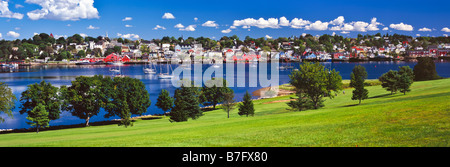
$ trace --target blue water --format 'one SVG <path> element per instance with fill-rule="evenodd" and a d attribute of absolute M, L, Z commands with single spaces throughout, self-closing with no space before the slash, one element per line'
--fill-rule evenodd
<path fill-rule="evenodd" d="M 109 70 L 112 66 L 38 66 L 34 67 L 25 67 L 18 70 L 21 72 L 5 73 L 0 73 L 0 83 L 5 81 L 19 100 L 20 94 L 27 89 L 27 85 L 40 82 L 44 80 L 55 86 L 70 85 L 73 80 L 78 76 L 82 75 L 86 76 L 101 75 L 112 75 Z M 172 84 L 170 80 L 162 80 L 153 75 L 144 74 L 143 69 L 144 65 L 125 65 L 120 68 L 123 75 L 139 79 L 146 85 L 146 88 L 149 93 L 152 104 L 148 109 L 147 114 L 160 114 L 164 112 L 155 106 L 157 97 L 162 89 L 167 89 L 173 95 L 176 88 Z M 361 65 L 365 67 L 368 73 L 368 79 L 376 79 L 382 74 L 390 70 L 398 70 L 398 67 L 407 65 L 413 68 L 416 62 L 360 62 L 356 63 L 342 62 L 324 62 L 326 68 L 336 69 L 341 75 L 343 79 L 349 79 L 351 71 L 355 65 Z M 240 101 L 247 90 L 250 93 L 263 87 L 257 83 L 257 87 L 249 86 L 249 83 L 256 82 L 248 76 L 259 75 L 248 69 L 253 68 L 249 64 L 245 64 L 245 74 L 237 75 L 238 68 L 236 64 L 235 67 L 234 84 L 232 88 L 235 93 L 235 100 Z M 26 114 L 21 115 L 19 112 L 20 101 L 16 101 L 16 107 L 13 111 L 13 118 L 8 117 L 5 113 L 1 113 L 0 116 L 4 118 L 6 122 L 0 123 L 0 129 L 18 129 L 31 127 L 26 122 Z M 68 112 L 63 111 L 60 116 L 60 119 L 50 121 L 50 126 L 61 125 L 81 124 L 86 121 L 73 116 Z M 450 77 L 450 62 L 436 62 L 436 69 L 439 75 L 443 77 Z M 292 70 L 279 70 L 279 84 L 284 84 L 289 82 L 289 75 Z M 116 118 L 104 118 L 105 112 L 101 111 L 97 116 L 93 116 L 90 121 L 92 122 L 108 120 Z M 299 63 L 280 63 L 279 67 L 289 65 L 299 68 Z M 238 83 L 241 79 L 245 79 L 245 87 L 237 87 Z M 203 72 L 212 65 L 202 65 Z M 270 69 L 270 63 L 267 68 L 268 70 L 268 80 L 271 76 Z M 192 73 L 193 79 L 201 82 L 201 78 L 196 78 Z M 161 68 L 166 71 L 166 66 L 164 63 Z M 178 65 L 171 65 L 174 70 Z M 225 64 L 222 71 L 226 73 Z M 161 69 L 158 64 L 156 70 Z M 194 66 L 190 68 L 194 71 Z"/>

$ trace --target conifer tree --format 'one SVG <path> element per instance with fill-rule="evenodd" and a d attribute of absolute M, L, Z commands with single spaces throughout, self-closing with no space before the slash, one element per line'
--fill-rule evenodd
<path fill-rule="evenodd" d="M 359 100 L 359 104 L 361 104 L 361 100 L 367 99 L 368 97 L 368 90 L 366 89 L 364 89 L 364 82 L 367 77 L 367 73 L 364 67 L 359 65 L 357 67 L 356 65 L 352 71 L 351 76 L 350 86 L 356 89 L 354 90 L 353 91 L 352 100 Z"/>
<path fill-rule="evenodd" d="M 243 102 L 239 104 L 239 110 L 238 114 L 242 116 L 242 115 L 246 115 L 248 117 L 249 115 L 254 116 L 254 111 L 255 111 L 252 99 L 251 100 L 251 95 L 250 95 L 247 90 L 243 98 Z"/>
<path fill-rule="evenodd" d="M 164 89 L 162 89 L 158 97 L 156 104 L 157 107 L 161 109 L 165 112 L 169 111 L 168 110 L 172 108 L 173 104 L 173 99 L 170 95 L 168 91 Z M 164 112 L 164 117 L 165 115 L 165 113 Z"/>
<path fill-rule="evenodd" d="M 198 93 L 195 87 L 187 87 L 182 85 L 181 87 L 176 90 L 175 89 L 174 101 L 174 105 L 171 111 L 170 116 L 171 116 L 170 121 L 180 122 L 185 121 L 189 118 L 196 119 L 203 115 L 199 105 L 200 105 L 199 100 Z"/>
<path fill-rule="evenodd" d="M 42 104 L 40 103 L 29 112 L 27 117 L 26 118 L 31 122 L 27 122 L 27 124 L 31 125 L 36 127 L 36 133 L 38 133 L 40 127 L 45 127 L 49 125 L 49 122 L 50 120 L 48 116 L 49 116 L 49 112 L 47 112 L 45 106 Z"/>

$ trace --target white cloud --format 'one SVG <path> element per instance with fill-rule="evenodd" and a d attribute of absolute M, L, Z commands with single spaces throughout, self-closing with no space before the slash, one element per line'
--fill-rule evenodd
<path fill-rule="evenodd" d="M 124 26 L 128 28 L 133 27 L 132 25 L 126 25 Z"/>
<path fill-rule="evenodd" d="M 447 34 L 443 34 L 444 37 L 448 37 L 448 35 Z M 0 37 L 1 39 L 1 35 L 0 33 Z"/>
<path fill-rule="evenodd" d="M 230 29 L 236 29 L 236 26 L 230 26 Z"/>
<path fill-rule="evenodd" d="M 369 31 L 377 31 L 379 30 L 378 25 L 384 25 L 378 22 L 377 21 L 377 17 L 376 19 L 375 17 L 371 19 L 371 23 L 368 25 L 366 29 Z"/>
<path fill-rule="evenodd" d="M 13 31 L 9 31 L 7 34 L 7 36 L 14 37 L 12 38 L 17 38 L 21 35 L 18 33 Z"/>
<path fill-rule="evenodd" d="M 184 24 L 183 26 L 180 22 L 179 24 L 177 24 L 173 27 L 180 29 L 184 28 Z"/>
<path fill-rule="evenodd" d="M 86 28 L 89 29 L 99 29 L 99 27 L 95 27 L 91 25 L 90 25 Z"/>
<path fill-rule="evenodd" d="M 258 20 L 251 18 L 246 18 L 248 19 L 240 20 L 234 20 L 233 25 L 234 26 L 248 26 L 255 26 L 259 28 L 280 28 L 280 26 L 278 24 L 278 19 L 274 18 L 270 18 L 266 20 L 263 18 L 258 19 Z"/>
<path fill-rule="evenodd" d="M 227 30 L 223 30 L 220 32 L 225 33 L 229 33 L 233 30 L 229 29 L 225 29 Z"/>
<path fill-rule="evenodd" d="M 283 17 L 280 18 L 279 25 L 282 26 L 289 26 L 289 20 L 285 19 L 287 18 L 283 16 Z"/>
<path fill-rule="evenodd" d="M 47 19 L 56 20 L 71 20 L 73 21 L 83 19 L 88 19 L 99 18 L 98 11 L 94 6 L 94 0 L 51 0 L 53 1 L 45 0 L 27 0 L 24 2 L 31 4 L 36 4 L 42 7 L 41 9 L 38 9 L 28 12 L 27 15 L 31 20 Z"/>
<path fill-rule="evenodd" d="M 338 25 L 330 28 L 330 30 L 335 31 L 357 31 L 362 32 L 371 31 L 375 31 L 379 30 L 378 25 L 384 25 L 378 22 L 377 23 L 377 18 L 372 18 L 370 23 L 365 22 L 361 21 L 352 22 L 348 23 L 344 23 L 344 19 L 343 16 L 341 16 L 336 19 L 330 22 L 330 24 L 334 25 Z"/>
<path fill-rule="evenodd" d="M 444 27 L 446 28 L 441 29 L 441 31 L 448 32 L 450 32 L 450 29 L 448 27 Z"/>
<path fill-rule="evenodd" d="M 197 16 L 196 18 L 195 16 L 194 21 L 197 22 L 198 20 Z"/>
<path fill-rule="evenodd" d="M 20 4 L 16 4 L 15 7 L 16 8 L 23 8 L 24 6 Z"/>
<path fill-rule="evenodd" d="M 155 28 L 153 28 L 153 30 L 157 30 L 160 29 L 165 30 L 166 28 L 162 26 L 158 25 L 157 24 Z"/>
<path fill-rule="evenodd" d="M 416 34 L 417 38 L 418 37 L 422 36 L 420 34 Z"/>
<path fill-rule="evenodd" d="M 18 27 L 13 28 L 16 30 L 20 30 L 22 28 Z"/>
<path fill-rule="evenodd" d="M 425 27 L 418 30 L 419 31 L 430 31 L 431 33 L 432 30 L 428 28 Z"/>
<path fill-rule="evenodd" d="M 343 34 L 347 34 L 351 32 L 345 31 L 340 32 Z"/>
<path fill-rule="evenodd" d="M 20 13 L 15 13 L 10 11 L 8 5 L 8 1 L 0 1 L 0 17 L 11 18 L 19 19 L 19 20 L 23 18 L 24 15 Z"/>
<path fill-rule="evenodd" d="M 390 24 L 390 26 L 389 27 L 393 29 L 404 31 L 413 31 L 413 27 L 411 25 L 405 24 L 402 22 L 398 24 Z"/>
<path fill-rule="evenodd" d="M 71 24 L 67 24 L 66 26 L 71 27 Z"/>
<path fill-rule="evenodd" d="M 161 17 L 164 19 L 175 19 L 174 15 L 170 13 L 166 13 Z"/>
<path fill-rule="evenodd" d="M 206 22 L 202 24 L 202 26 L 209 27 L 218 27 L 219 25 L 214 22 L 216 21 L 206 21 Z"/>
<path fill-rule="evenodd" d="M 319 20 L 309 25 L 305 26 L 305 30 L 314 30 L 321 31 L 329 29 L 328 28 L 328 24 L 330 23 L 326 22 L 322 22 Z"/>
<path fill-rule="evenodd" d="M 294 18 L 291 22 L 290 24 L 291 28 L 295 28 L 298 29 L 303 28 L 307 25 L 311 23 L 310 21 L 296 18 Z"/>
<path fill-rule="evenodd" d="M 89 36 L 88 35 L 83 33 L 78 34 L 84 38 Z"/>
<path fill-rule="evenodd" d="M 381 30 L 386 31 L 390 29 L 387 27 L 385 27 Z"/>
<path fill-rule="evenodd" d="M 185 28 L 183 30 L 182 28 L 178 30 L 183 31 L 195 31 L 196 29 L 195 30 L 196 26 L 197 25 L 190 25 Z"/>
<path fill-rule="evenodd" d="M 272 37 L 268 35 L 264 36 L 268 39 L 272 39 Z"/>
<path fill-rule="evenodd" d="M 0 32 L 0 39 L 2 39 L 2 34 Z"/>
<path fill-rule="evenodd" d="M 121 20 L 123 21 L 130 21 L 134 18 L 130 17 L 125 17 L 125 18 Z"/>
<path fill-rule="evenodd" d="M 244 29 L 248 29 L 252 27 L 246 25 L 241 27 Z"/>
<path fill-rule="evenodd" d="M 135 39 L 139 39 L 140 38 L 139 35 L 135 34 L 123 34 L 117 33 L 117 36 L 121 37 L 120 38 Z"/>
<path fill-rule="evenodd" d="M 340 16 L 334 20 L 329 22 L 329 24 L 334 25 L 342 25 L 343 24 L 345 19 L 344 18 L 343 16 Z"/>

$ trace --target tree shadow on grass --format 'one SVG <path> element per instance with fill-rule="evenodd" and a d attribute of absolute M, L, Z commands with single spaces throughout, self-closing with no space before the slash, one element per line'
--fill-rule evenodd
<path fill-rule="evenodd" d="M 390 93 L 386 93 L 388 94 L 384 94 L 370 97 L 367 99 L 379 98 L 389 96 L 392 94 Z"/>
<path fill-rule="evenodd" d="M 358 104 L 352 104 L 341 106 L 344 107 L 351 107 L 361 105 L 357 103 Z"/>

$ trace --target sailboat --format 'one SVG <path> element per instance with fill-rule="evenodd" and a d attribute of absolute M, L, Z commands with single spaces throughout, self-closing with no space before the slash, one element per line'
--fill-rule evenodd
<path fill-rule="evenodd" d="M 169 67 L 169 63 L 167 63 L 167 73 L 162 73 L 161 65 L 160 68 L 160 73 L 158 74 L 158 78 L 161 79 L 170 79 L 174 77 L 172 76 L 174 75 L 170 74 Z M 171 67 L 170 68 L 171 70 Z"/>
<path fill-rule="evenodd" d="M 150 67 L 145 66 L 143 70 L 145 72 L 143 73 L 150 74 L 155 74 L 156 72 L 152 67 L 153 67 L 153 63 L 151 63 L 151 67 Z"/>

